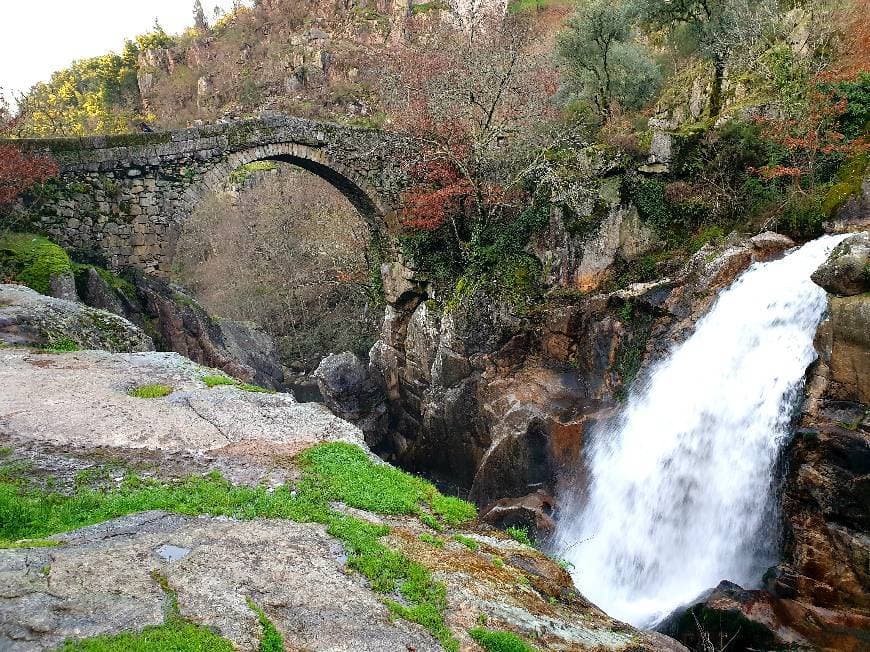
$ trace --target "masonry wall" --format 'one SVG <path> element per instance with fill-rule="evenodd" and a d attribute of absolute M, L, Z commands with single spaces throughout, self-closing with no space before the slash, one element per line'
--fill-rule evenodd
<path fill-rule="evenodd" d="M 22 147 L 51 154 L 61 167 L 58 182 L 49 184 L 37 205 L 37 228 L 67 248 L 95 253 L 114 269 L 131 265 L 162 276 L 168 275 L 180 226 L 206 191 L 221 188 L 232 169 L 256 160 L 271 159 L 295 163 L 325 177 L 349 197 L 365 216 L 387 230 L 391 226 L 390 216 L 408 177 L 402 164 L 409 159 L 411 142 L 399 135 L 281 116 L 234 122 L 172 132 L 73 139 L 15 141 Z"/>

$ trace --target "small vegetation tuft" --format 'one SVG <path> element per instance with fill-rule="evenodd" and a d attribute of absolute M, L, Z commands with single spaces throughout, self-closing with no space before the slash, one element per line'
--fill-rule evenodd
<path fill-rule="evenodd" d="M 456 533 L 453 537 L 454 540 L 468 548 L 469 550 L 476 551 L 481 547 L 477 541 L 469 537 L 464 536 Z"/>
<path fill-rule="evenodd" d="M 205 375 L 201 379 L 209 388 L 220 386 L 232 386 L 244 391 L 255 393 L 263 393 L 272 394 L 277 393 L 273 390 L 267 389 L 256 385 L 240 382 L 235 379 L 225 375 Z"/>
<path fill-rule="evenodd" d="M 424 542 L 437 548 L 444 548 L 445 542 L 442 538 L 427 533 L 423 533 L 419 535 L 419 539 Z"/>
<path fill-rule="evenodd" d="M 533 543 L 530 536 L 527 528 L 515 526 L 506 528 L 506 533 L 513 539 L 518 542 L 528 546 L 533 547 Z"/>
<path fill-rule="evenodd" d="M 259 652 L 283 652 L 284 648 L 284 642 L 283 637 L 262 609 L 249 598 L 245 598 L 249 607 L 257 616 L 263 630 L 263 634 L 259 648 Z"/>
<path fill-rule="evenodd" d="M 137 398 L 148 399 L 162 398 L 171 394 L 173 390 L 171 386 L 163 384 L 147 384 L 133 388 L 128 391 L 129 396 Z"/>
<path fill-rule="evenodd" d="M 522 638 L 515 634 L 507 631 L 494 630 L 478 627 L 469 631 L 469 635 L 488 652 L 536 652 L 536 649 L 525 642 Z"/>

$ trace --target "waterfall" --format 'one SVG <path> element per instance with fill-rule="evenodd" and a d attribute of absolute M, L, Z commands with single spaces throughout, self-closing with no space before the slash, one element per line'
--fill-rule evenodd
<path fill-rule="evenodd" d="M 651 370 L 645 381 L 634 388 L 621 414 L 592 434 L 587 449 L 588 483 L 578 500 L 577 513 L 562 516 L 557 532 L 557 546 L 573 567 L 572 574 L 581 592 L 613 616 L 639 626 L 650 626 L 725 578 L 747 587 L 757 585 L 766 567 L 775 563 L 777 520 L 772 494 L 777 454 L 787 439 L 806 369 L 817 358 L 811 342 L 826 307 L 826 293 L 809 279 L 842 237 L 827 236 L 811 242 L 776 261 L 753 265 L 719 296 L 709 313 L 697 323 L 694 333 Z"/>

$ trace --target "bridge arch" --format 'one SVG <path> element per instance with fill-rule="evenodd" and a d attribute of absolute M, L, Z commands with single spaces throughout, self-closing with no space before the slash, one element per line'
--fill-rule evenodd
<path fill-rule="evenodd" d="M 364 219 L 374 228 L 384 227 L 388 210 L 383 205 L 378 192 L 362 177 L 351 168 L 338 161 L 332 160 L 323 149 L 293 142 L 287 142 L 252 147 L 234 153 L 208 171 L 199 183 L 192 186 L 187 193 L 186 212 L 192 210 L 197 202 L 209 191 L 217 192 L 224 188 L 227 180 L 233 171 L 245 165 L 258 161 L 276 161 L 290 164 L 307 171 L 325 180 L 345 196 Z M 185 215 L 179 215 L 180 220 L 184 220 Z"/>

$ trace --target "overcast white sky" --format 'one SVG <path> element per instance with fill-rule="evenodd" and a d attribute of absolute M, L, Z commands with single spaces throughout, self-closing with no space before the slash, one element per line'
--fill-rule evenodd
<path fill-rule="evenodd" d="M 53 72 L 66 66 L 74 60 L 99 55 L 112 50 L 119 52 L 125 39 L 150 30 L 156 16 L 167 33 L 178 33 L 192 24 L 192 0 L 0 0 L 0 87 L 17 92 L 25 91 L 36 82 L 48 79 Z M 225 9 L 232 5 L 232 0 L 201 0 L 210 21 L 214 7 L 218 5 Z"/>

